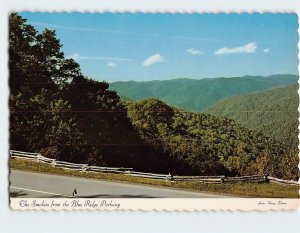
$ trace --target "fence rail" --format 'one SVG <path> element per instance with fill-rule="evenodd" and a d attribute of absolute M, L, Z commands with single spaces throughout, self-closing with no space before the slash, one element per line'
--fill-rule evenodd
<path fill-rule="evenodd" d="M 58 161 L 55 159 L 51 159 L 43 156 L 39 153 L 32 153 L 14 150 L 10 150 L 10 157 L 22 159 L 31 160 L 41 163 L 45 163 L 49 164 L 54 167 L 60 167 L 64 169 L 76 170 L 84 172 L 91 172 L 114 173 L 120 173 L 131 176 L 147 178 L 166 180 L 173 181 L 187 181 L 203 183 L 216 183 L 220 184 L 225 183 L 250 182 L 260 183 L 264 182 L 268 182 L 281 184 L 288 185 L 300 185 L 297 181 L 291 180 L 285 180 L 269 176 L 261 176 L 257 175 L 249 176 L 231 177 L 227 177 L 223 175 L 219 176 L 173 176 L 170 174 L 159 174 L 133 171 L 133 168 L 114 167 L 110 167 L 90 166 L 87 164 L 79 164 L 62 161 Z"/>
<path fill-rule="evenodd" d="M 134 169 L 132 168 L 127 168 L 119 167 L 121 168 L 113 167 L 106 167 L 92 166 L 88 166 L 87 171 L 99 172 L 116 173 L 124 173 L 126 171 L 130 171 Z"/>
<path fill-rule="evenodd" d="M 163 174 L 147 173 L 141 172 L 129 171 L 125 171 L 125 174 L 132 176 L 147 178 L 157 179 L 172 180 L 172 176 L 170 174 L 168 175 Z"/>
<path fill-rule="evenodd" d="M 266 178 L 269 179 L 270 182 L 282 184 L 293 185 L 299 185 L 299 182 L 298 181 L 290 180 L 285 180 L 269 176 Z"/>

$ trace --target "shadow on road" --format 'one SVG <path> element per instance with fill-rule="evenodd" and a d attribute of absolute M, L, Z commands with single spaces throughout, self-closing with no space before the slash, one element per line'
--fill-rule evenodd
<path fill-rule="evenodd" d="M 77 195 L 73 198 L 157 198 L 157 197 L 145 195 L 118 195 L 104 194 L 101 194 L 97 195 Z"/>
<path fill-rule="evenodd" d="M 10 192 L 10 196 L 11 198 L 16 197 L 20 197 L 25 196 L 28 194 L 26 192 L 22 191 L 13 191 L 15 192 Z"/>
<path fill-rule="evenodd" d="M 23 191 L 11 191 L 9 195 L 10 198 L 14 198 L 23 197 L 27 198 L 64 198 L 64 196 L 63 195 L 59 196 L 61 195 L 36 195 L 33 197 L 32 196 L 31 194 L 30 196 L 30 193 Z"/>
<path fill-rule="evenodd" d="M 23 191 L 11 191 L 10 194 L 10 198 L 24 197 L 28 198 L 63 198 L 61 197 L 68 198 L 157 198 L 157 197 L 145 195 L 117 195 L 105 194 L 87 195 L 77 195 L 73 197 L 68 197 L 56 195 L 36 195 L 33 197 L 30 194 L 30 193 Z"/>

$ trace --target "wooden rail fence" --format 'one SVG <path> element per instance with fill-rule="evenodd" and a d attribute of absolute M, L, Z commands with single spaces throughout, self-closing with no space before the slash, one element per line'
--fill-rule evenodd
<path fill-rule="evenodd" d="M 249 176 L 231 177 L 222 176 L 174 176 L 170 174 L 160 174 L 140 172 L 133 171 L 133 168 L 113 167 L 108 167 L 90 166 L 87 164 L 81 164 L 71 163 L 63 161 L 59 161 L 42 156 L 40 153 L 32 153 L 14 150 L 10 150 L 10 158 L 14 158 L 30 160 L 35 161 L 39 163 L 45 163 L 50 164 L 54 167 L 60 167 L 65 169 L 76 170 L 84 172 L 98 172 L 117 173 L 121 173 L 126 175 L 147 178 L 166 180 L 173 181 L 188 181 L 204 183 L 215 183 L 219 184 L 226 183 L 249 182 L 261 183 L 266 182 L 276 183 L 280 184 L 289 185 L 300 185 L 297 181 L 291 180 L 285 180 L 269 176 L 261 176 L 257 175 Z"/>

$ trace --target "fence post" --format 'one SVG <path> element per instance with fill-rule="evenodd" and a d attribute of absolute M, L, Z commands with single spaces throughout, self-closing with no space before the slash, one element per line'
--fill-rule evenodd
<path fill-rule="evenodd" d="M 226 176 L 222 176 L 221 179 L 221 184 L 225 183 Z"/>
<path fill-rule="evenodd" d="M 172 181 L 173 180 L 173 176 L 170 172 L 167 178 L 168 180 Z"/>
<path fill-rule="evenodd" d="M 56 160 L 54 160 L 51 162 L 51 166 L 54 167 L 57 165 Z"/>
<path fill-rule="evenodd" d="M 40 160 L 41 154 L 37 154 L 37 155 L 36 159 L 38 163 L 42 162 Z"/>
<path fill-rule="evenodd" d="M 13 152 L 11 151 L 9 152 L 10 156 L 10 159 L 14 159 L 13 154 Z"/>
<path fill-rule="evenodd" d="M 265 183 L 269 183 L 269 181 L 270 181 L 268 177 L 270 175 L 266 174 L 264 176 L 264 181 Z"/>
<path fill-rule="evenodd" d="M 87 171 L 88 167 L 87 165 L 83 165 L 82 168 L 81 172 L 82 170 L 82 172 Z"/>

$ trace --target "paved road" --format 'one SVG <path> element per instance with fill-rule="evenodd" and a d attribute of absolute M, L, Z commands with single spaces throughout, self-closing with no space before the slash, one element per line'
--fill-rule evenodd
<path fill-rule="evenodd" d="M 129 184 L 106 181 L 75 177 L 43 174 L 15 170 L 11 170 L 10 180 L 11 184 L 10 189 L 10 197 L 42 198 L 68 197 L 72 195 L 73 190 L 76 189 L 77 193 L 76 197 L 87 198 L 210 198 L 225 197 L 219 195 L 209 194 L 201 192 L 192 192 L 166 188 L 154 187 L 141 185 Z"/>

